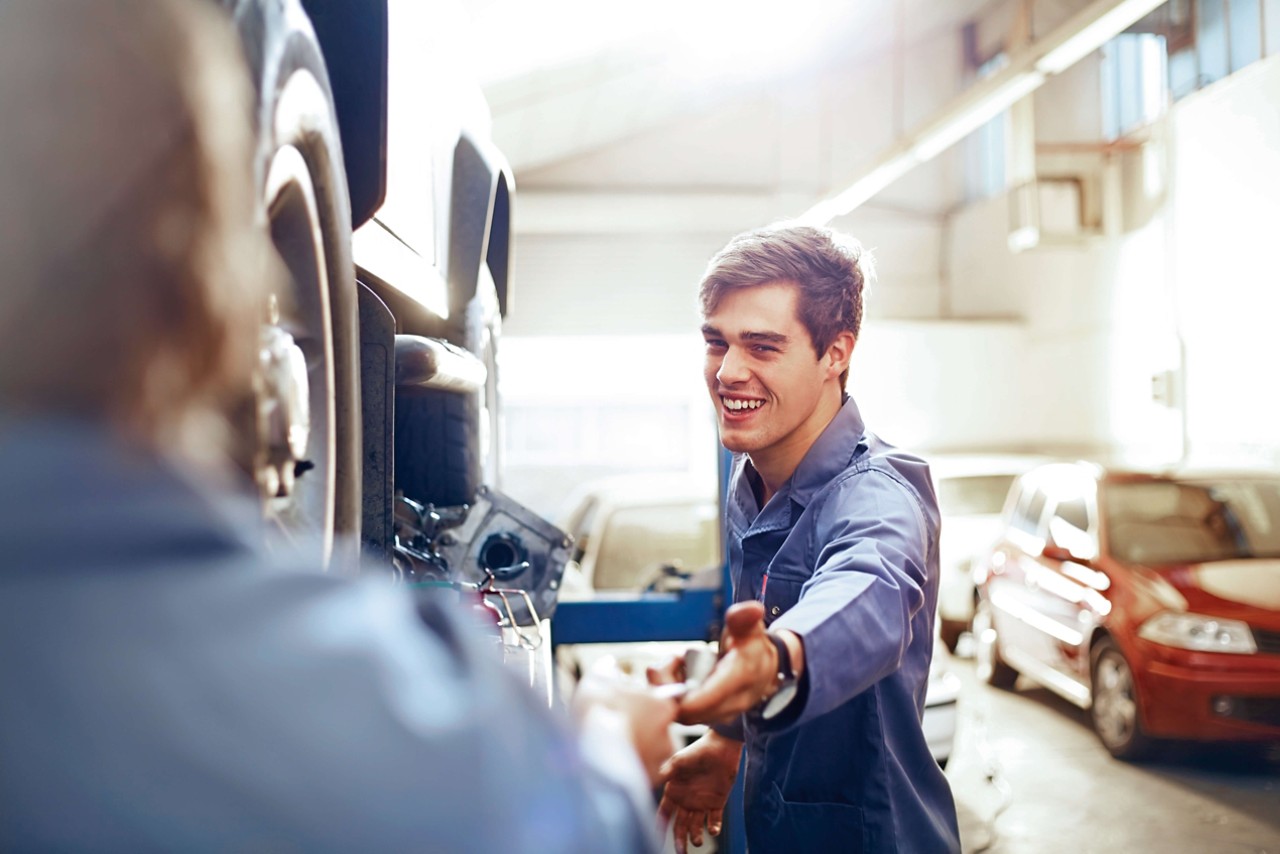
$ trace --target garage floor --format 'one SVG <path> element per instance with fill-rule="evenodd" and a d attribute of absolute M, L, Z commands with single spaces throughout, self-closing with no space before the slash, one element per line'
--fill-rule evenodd
<path fill-rule="evenodd" d="M 1280 751 L 1256 747 L 1237 751 L 1220 748 L 1179 749 L 1164 759 L 1143 765 L 1131 765 L 1111 759 L 1091 731 L 1086 713 L 1047 691 L 1020 683 L 1015 693 L 993 689 L 976 681 L 971 660 L 954 660 L 953 667 L 963 682 L 956 746 L 947 771 L 957 801 L 964 852 L 1010 854 L 1050 852 L 1280 852 Z"/>

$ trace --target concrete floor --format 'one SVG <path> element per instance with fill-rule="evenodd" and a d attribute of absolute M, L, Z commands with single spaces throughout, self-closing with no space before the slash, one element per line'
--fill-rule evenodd
<path fill-rule="evenodd" d="M 1280 854 L 1280 751 L 1267 749 L 1179 748 L 1160 760 L 1136 766 L 1112 759 L 1094 735 L 1085 712 L 1045 690 L 1020 682 L 1015 693 L 993 689 L 975 680 L 972 661 L 956 659 L 952 665 L 963 681 L 956 746 L 947 770 L 957 802 L 964 851 L 970 854 L 1049 854 L 1053 852 L 1266 852 Z"/>

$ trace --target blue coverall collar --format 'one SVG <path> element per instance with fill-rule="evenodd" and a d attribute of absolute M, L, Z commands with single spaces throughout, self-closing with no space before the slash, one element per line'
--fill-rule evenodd
<path fill-rule="evenodd" d="M 864 423 L 853 397 L 846 395 L 841 408 L 807 452 L 794 473 L 763 508 L 759 507 L 750 481 L 756 476 L 747 455 L 737 455 L 735 461 L 742 469 L 742 476 L 735 479 L 736 488 L 729 501 L 729 522 L 736 530 L 757 532 L 789 527 L 800 512 L 807 507 L 814 494 L 833 480 L 866 445 Z"/>

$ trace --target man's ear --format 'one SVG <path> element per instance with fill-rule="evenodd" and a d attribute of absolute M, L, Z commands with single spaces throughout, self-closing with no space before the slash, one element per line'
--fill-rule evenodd
<path fill-rule="evenodd" d="M 831 376 L 838 377 L 849 369 L 852 353 L 857 340 L 851 331 L 843 330 L 837 334 L 828 348 L 826 355 Z"/>

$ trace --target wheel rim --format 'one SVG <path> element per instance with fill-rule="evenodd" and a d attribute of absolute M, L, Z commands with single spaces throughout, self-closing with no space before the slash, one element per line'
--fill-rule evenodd
<path fill-rule="evenodd" d="M 972 631 L 975 642 L 975 667 L 976 675 L 984 681 L 990 681 L 995 669 L 997 635 L 990 614 L 990 606 L 984 603 L 980 603 L 973 618 Z"/>
<path fill-rule="evenodd" d="M 268 519 L 285 538 L 318 537 L 327 558 L 332 549 L 334 532 L 335 468 L 333 338 L 325 250 L 315 190 L 305 159 L 295 146 L 284 146 L 275 153 L 268 171 L 265 198 L 271 237 L 288 273 L 288 280 L 275 295 L 262 338 L 292 349 L 292 359 L 304 366 L 305 382 L 292 385 L 293 393 L 306 395 L 305 405 L 289 398 L 289 390 L 272 389 L 270 381 L 259 383 L 268 392 L 260 398 L 260 431 L 265 431 L 256 469 Z M 273 412 L 292 412 L 285 425 L 295 428 L 303 414 L 308 420 L 306 440 L 300 441 L 296 429 L 287 434 L 292 441 L 280 443 L 263 416 Z"/>
<path fill-rule="evenodd" d="M 1137 721 L 1137 708 L 1132 673 L 1123 658 L 1113 650 L 1107 650 L 1100 657 L 1095 668 L 1092 708 L 1096 730 L 1104 743 L 1111 747 L 1123 745 L 1130 740 L 1135 730 Z"/>

